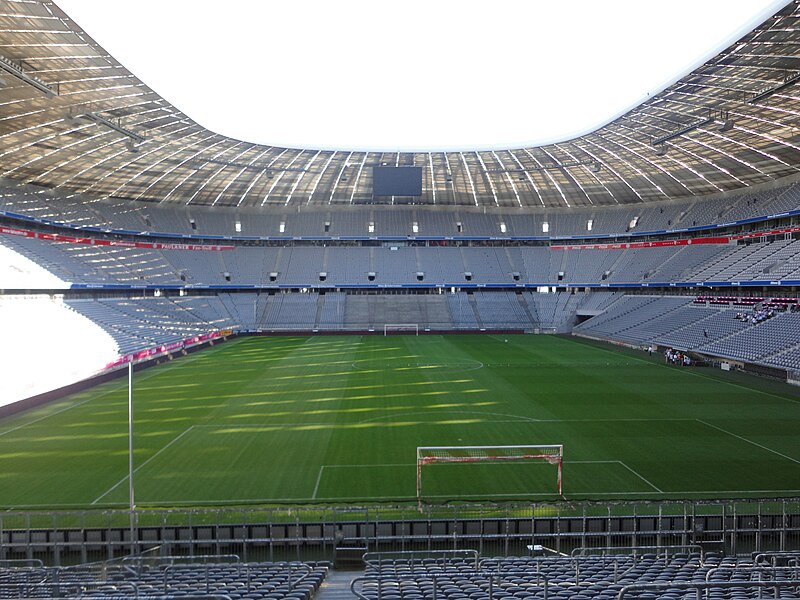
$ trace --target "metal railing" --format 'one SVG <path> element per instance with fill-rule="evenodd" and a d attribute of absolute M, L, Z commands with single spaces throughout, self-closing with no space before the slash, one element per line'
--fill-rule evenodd
<path fill-rule="evenodd" d="M 410 551 L 378 552 L 368 552 L 363 555 L 363 561 L 369 567 L 380 569 L 384 561 L 391 561 L 400 560 L 413 569 L 421 560 L 424 565 L 430 564 L 431 559 L 435 563 L 439 563 L 443 567 L 447 566 L 447 561 L 457 558 L 463 558 L 468 559 L 472 564 L 473 568 L 478 569 L 480 556 L 476 550 L 444 550 L 422 551 L 408 550 Z"/>
<path fill-rule="evenodd" d="M 352 580 L 350 584 L 350 589 L 354 596 L 362 600 L 382 600 L 384 592 L 381 583 L 394 584 L 429 582 L 432 584 L 431 593 L 431 600 L 438 600 L 439 596 L 447 599 L 447 594 L 438 591 L 440 581 L 444 580 L 449 581 L 452 576 L 460 577 L 465 575 L 464 571 L 453 570 L 451 571 L 445 570 L 435 573 L 421 574 L 417 576 L 383 576 L 377 575 L 358 577 Z M 469 574 L 472 582 L 482 580 L 486 582 L 486 591 L 488 600 L 493 600 L 495 591 L 501 591 L 499 583 L 508 578 L 529 574 L 526 570 L 512 570 L 499 572 L 482 572 L 478 571 Z M 548 600 L 551 585 L 546 577 L 541 575 L 535 584 L 542 587 L 543 593 L 543 600 Z M 363 592 L 364 583 L 377 583 L 375 596 L 370 596 Z"/>
<path fill-rule="evenodd" d="M 534 557 L 530 559 L 534 569 L 533 573 L 529 568 L 524 572 L 528 575 L 542 576 L 541 567 L 556 560 L 569 562 L 571 571 L 574 575 L 574 585 L 581 585 L 585 583 L 582 579 L 583 567 L 584 562 L 592 567 L 597 567 L 599 557 L 601 566 L 611 569 L 611 582 L 615 584 L 638 566 L 645 558 L 652 557 L 666 561 L 675 554 L 669 554 L 669 549 L 686 548 L 682 547 L 671 547 L 666 550 L 662 548 L 660 552 L 654 552 L 654 547 L 647 548 L 648 552 L 641 552 L 642 548 L 608 548 L 604 550 L 616 550 L 616 554 L 606 553 L 598 555 L 582 555 L 578 553 L 561 557 Z M 480 561 L 480 569 L 488 572 L 493 569 L 496 559 L 487 558 Z M 697 565 L 703 567 L 703 559 L 701 554 Z M 500 572 L 506 573 L 505 569 Z"/>
<path fill-rule="evenodd" d="M 772 589 L 776 600 L 780 598 L 779 589 L 786 588 L 800 589 L 800 579 L 785 579 L 764 581 L 682 582 L 644 583 L 630 584 L 622 587 L 617 594 L 617 600 L 623 600 L 639 592 L 657 592 L 671 590 L 696 590 L 696 600 L 709 599 L 709 590 L 751 588 L 759 590 L 758 598 L 763 598 L 763 590 Z M 351 593 L 360 600 L 383 600 L 384 588 L 381 584 L 391 584 L 392 588 L 407 583 L 418 584 L 422 582 L 431 583 L 431 600 L 438 600 L 439 596 L 446 598 L 448 594 L 439 592 L 439 581 L 448 581 L 454 575 L 465 575 L 461 570 L 451 573 L 444 572 L 415 577 L 367 576 L 353 579 L 350 585 Z M 493 600 L 494 593 L 502 589 L 499 585 L 503 580 L 518 574 L 513 572 L 502 572 L 472 573 L 470 579 L 474 583 L 481 580 L 486 582 L 485 590 L 488 600 Z M 542 590 L 543 600 L 548 600 L 552 585 L 545 577 L 534 585 Z M 364 584 L 375 584 L 373 593 L 364 593 Z M 389 596 L 396 597 L 395 593 Z"/>
<path fill-rule="evenodd" d="M 669 590 L 695 590 L 697 600 L 702 600 L 703 596 L 702 592 L 706 591 L 705 598 L 709 597 L 709 591 L 715 589 L 744 588 L 754 588 L 760 591 L 767 589 L 774 589 L 774 599 L 779 599 L 779 588 L 797 588 L 800 584 L 800 580 L 787 580 L 785 581 L 737 581 L 715 582 L 681 582 L 649 583 L 633 584 L 623 587 L 618 594 L 617 600 L 621 600 L 635 592 L 655 592 Z M 758 598 L 762 598 L 761 592 Z"/>
<path fill-rule="evenodd" d="M 115 592 L 122 593 L 129 598 L 139 598 L 139 586 L 133 582 L 123 582 L 112 584 L 108 584 L 104 582 L 90 581 L 82 582 L 72 581 L 68 582 L 48 581 L 32 584 L 22 582 L 0 584 L 0 594 L 4 598 L 20 598 L 20 599 L 50 595 L 56 598 L 63 598 L 67 597 L 74 598 L 79 597 L 93 588 L 101 586 L 112 587 Z"/>
<path fill-rule="evenodd" d="M 236 554 L 244 561 L 332 560 L 341 538 L 370 552 L 422 550 L 474 550 L 483 555 L 529 555 L 529 547 L 543 546 L 563 555 L 578 547 L 585 554 L 601 548 L 698 546 L 705 550 L 737 554 L 800 550 L 800 498 L 783 499 L 696 501 L 534 503 L 426 506 L 421 514 L 414 505 L 344 506 L 301 506 L 203 509 L 135 510 L 132 530 L 128 510 L 0 512 L 0 561 L 40 559 L 53 565 L 114 560 L 131 553 L 192 556 Z"/>
<path fill-rule="evenodd" d="M 778 561 L 782 560 L 788 562 L 793 561 L 797 562 L 800 558 L 800 547 L 794 551 L 772 552 L 763 552 L 755 554 L 753 558 L 755 564 L 762 564 L 766 563 L 776 567 Z"/>
<path fill-rule="evenodd" d="M 756 575 L 758 580 L 762 580 L 762 575 L 775 575 L 788 574 L 790 579 L 800 579 L 800 569 L 796 566 L 778 567 L 758 565 L 727 565 L 710 569 L 705 576 L 705 582 L 711 582 L 712 577 L 720 573 L 749 573 L 752 581 L 752 575 Z"/>
<path fill-rule="evenodd" d="M 648 546 L 626 546 L 582 547 L 573 549 L 571 553 L 573 557 L 579 556 L 625 554 L 636 556 L 644 553 L 649 554 L 653 554 L 657 557 L 662 555 L 666 557 L 679 553 L 696 553 L 700 555 L 701 559 L 701 566 L 704 555 L 704 550 L 702 546 L 695 544 L 688 544 L 686 545 Z"/>

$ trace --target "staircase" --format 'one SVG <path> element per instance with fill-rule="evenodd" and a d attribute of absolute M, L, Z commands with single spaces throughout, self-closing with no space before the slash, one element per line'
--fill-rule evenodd
<path fill-rule="evenodd" d="M 326 301 L 325 294 L 320 293 L 318 296 L 317 303 L 315 319 L 314 324 L 314 329 L 319 329 L 324 307 L 325 301 Z"/>
<path fill-rule="evenodd" d="M 478 308 L 476 299 L 473 294 L 468 294 L 468 300 L 471 308 L 472 308 L 475 318 L 477 324 L 480 329 L 484 327 L 481 317 L 480 312 Z"/>
<path fill-rule="evenodd" d="M 350 588 L 351 582 L 358 577 L 363 576 L 364 572 L 359 570 L 351 571 L 331 570 L 328 574 L 315 595 L 315 600 L 353 600 L 355 597 Z"/>
<path fill-rule="evenodd" d="M 537 327 L 539 323 L 538 322 L 538 318 L 533 315 L 527 302 L 525 297 L 525 293 L 521 294 L 518 294 L 517 297 L 519 303 L 526 315 L 530 324 L 530 327 Z"/>

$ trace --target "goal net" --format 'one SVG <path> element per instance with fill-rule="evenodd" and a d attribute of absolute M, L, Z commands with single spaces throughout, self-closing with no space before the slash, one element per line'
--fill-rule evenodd
<path fill-rule="evenodd" d="M 544 462 L 556 466 L 556 487 L 559 495 L 562 495 L 563 445 L 510 445 L 506 446 L 437 446 L 417 447 L 416 493 L 418 504 L 422 508 L 423 488 L 423 468 L 429 465 L 463 463 L 499 463 L 510 461 Z"/>
<path fill-rule="evenodd" d="M 395 334 L 402 334 L 419 335 L 419 329 L 418 324 L 384 324 L 384 336 Z"/>

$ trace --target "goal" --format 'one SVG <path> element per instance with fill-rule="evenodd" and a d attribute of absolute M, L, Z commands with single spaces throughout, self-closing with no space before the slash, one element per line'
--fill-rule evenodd
<path fill-rule="evenodd" d="M 386 336 L 394 334 L 398 334 L 419 335 L 419 329 L 418 324 L 384 324 L 384 335 Z"/>
<path fill-rule="evenodd" d="M 434 464 L 461 463 L 521 461 L 543 461 L 557 467 L 556 484 L 558 494 L 562 496 L 563 454 L 563 445 L 509 445 L 505 446 L 433 446 L 417 447 L 416 495 L 419 507 L 422 508 L 423 486 L 423 467 Z"/>

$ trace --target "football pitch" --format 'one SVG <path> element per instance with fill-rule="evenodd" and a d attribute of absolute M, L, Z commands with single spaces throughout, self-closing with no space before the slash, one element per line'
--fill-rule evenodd
<path fill-rule="evenodd" d="M 138 507 L 296 504 L 415 503 L 417 446 L 564 444 L 563 491 L 565 499 L 618 499 L 788 497 L 800 494 L 800 389 L 707 369 L 666 366 L 660 357 L 554 336 L 426 335 L 388 336 L 246 337 L 134 374 L 134 481 Z M 128 381 L 119 379 L 0 421 L 0 508 L 9 509 L 126 507 L 128 503 Z M 546 461 L 428 465 L 423 470 L 424 499 L 428 503 L 558 499 L 555 467 Z"/>

